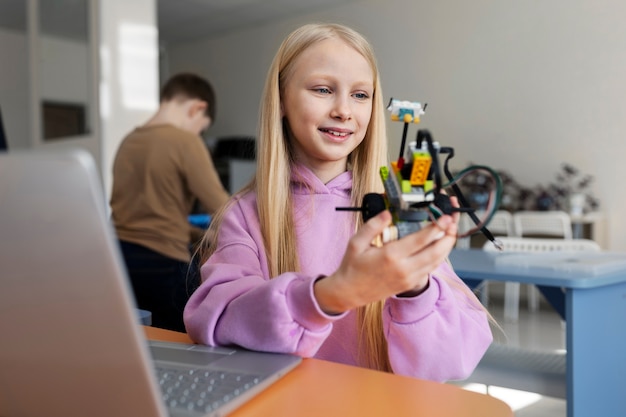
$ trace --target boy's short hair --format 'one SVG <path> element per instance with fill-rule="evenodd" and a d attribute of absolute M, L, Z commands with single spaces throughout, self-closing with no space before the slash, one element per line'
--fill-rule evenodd
<path fill-rule="evenodd" d="M 213 121 L 215 121 L 216 109 L 216 98 L 214 90 L 209 81 L 193 73 L 179 73 L 168 79 L 161 89 L 160 98 L 160 102 L 168 101 L 180 97 L 187 99 L 198 99 L 206 102 L 207 106 L 206 115 Z"/>

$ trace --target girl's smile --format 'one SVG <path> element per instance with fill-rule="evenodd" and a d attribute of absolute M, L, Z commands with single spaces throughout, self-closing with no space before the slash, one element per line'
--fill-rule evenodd
<path fill-rule="evenodd" d="M 342 142 L 349 138 L 353 133 L 351 130 L 344 129 L 338 128 L 319 128 L 318 130 L 326 134 L 330 141 Z"/>

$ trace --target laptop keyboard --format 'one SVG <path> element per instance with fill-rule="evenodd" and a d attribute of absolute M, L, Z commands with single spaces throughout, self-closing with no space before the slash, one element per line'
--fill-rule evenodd
<path fill-rule="evenodd" d="M 166 406 L 172 410 L 178 410 L 190 412 L 200 412 L 207 413 L 215 410 L 261 382 L 261 378 L 257 376 L 248 374 L 218 371 L 209 371 L 205 369 L 177 369 L 158 366 L 156 370 L 158 379 L 163 395 Z"/>

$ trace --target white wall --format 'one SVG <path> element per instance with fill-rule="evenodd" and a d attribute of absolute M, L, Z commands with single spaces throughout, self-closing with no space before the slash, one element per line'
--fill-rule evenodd
<path fill-rule="evenodd" d="M 81 104 L 85 105 L 87 129 L 85 134 L 51 140 L 45 140 L 33 130 L 37 128 L 43 129 L 41 123 L 31 123 L 31 132 L 33 144 L 35 148 L 56 149 L 80 147 L 92 153 L 97 163 L 100 162 L 99 142 L 97 116 L 93 114 L 95 101 L 93 97 L 95 89 L 93 85 L 97 71 L 92 68 L 91 52 L 87 42 L 42 35 L 39 39 L 38 48 L 36 74 L 39 79 L 37 83 L 40 96 L 35 98 L 37 105 L 46 100 Z"/>
<path fill-rule="evenodd" d="M 1 53 L 0 76 L 0 107 L 2 111 L 3 120 L 8 142 L 9 149 L 22 149 L 31 147 L 29 123 L 29 90 L 28 56 L 27 41 L 25 33 L 0 29 L 0 49 Z"/>
<path fill-rule="evenodd" d="M 97 158 L 97 141 L 95 133 L 69 139 L 57 140 L 45 144 L 36 133 L 29 104 L 31 90 L 29 62 L 29 44 L 26 33 L 22 32 L 0 29 L 0 51 L 2 51 L 2 65 L 0 65 L 0 105 L 2 109 L 4 123 L 10 149 L 27 149 L 35 147 L 57 148 L 79 146 L 92 151 Z M 37 76 L 46 74 L 46 81 L 40 83 L 40 96 L 37 100 L 37 105 L 43 100 L 78 102 L 90 105 L 86 100 L 90 93 L 88 89 L 92 81 L 84 69 L 89 58 L 87 48 L 84 43 L 52 37 L 41 37 L 41 55 L 38 60 Z M 88 107 L 88 112 L 93 110 Z"/>
<path fill-rule="evenodd" d="M 469 161 L 507 170 L 521 183 L 531 186 L 552 181 L 562 162 L 569 162 L 595 177 L 594 192 L 601 201 L 606 229 L 601 231 L 603 247 L 613 250 L 626 250 L 626 221 L 621 213 L 626 204 L 626 194 L 620 190 L 619 180 L 626 177 L 625 150 L 626 116 L 624 100 L 626 96 L 626 25 L 622 24 L 626 11 L 626 3 L 618 0 L 566 0 L 507 2 L 488 0 L 463 1 L 363 0 L 315 14 L 169 48 L 170 71 L 197 70 L 214 81 L 219 97 L 218 120 L 212 131 L 213 135 L 254 134 L 263 80 L 273 54 L 284 35 L 300 24 L 312 21 L 329 21 L 349 24 L 367 36 L 376 49 L 381 68 L 384 96 L 429 102 L 421 127 L 430 129 L 436 139 L 456 149 L 453 167 L 463 168 Z M 394 158 L 400 141 L 401 124 L 393 124 L 389 128 Z"/>
<path fill-rule="evenodd" d="M 47 100 L 87 104 L 86 99 L 90 96 L 89 86 L 93 81 L 90 74 L 86 70 L 90 63 L 89 46 L 84 42 L 75 41 L 52 37 L 41 37 L 41 49 L 40 68 L 41 74 L 45 74 L 45 79 L 41 84 L 41 100 Z"/>
<path fill-rule="evenodd" d="M 156 7 L 155 0 L 107 0 L 99 2 L 100 43 L 99 48 L 100 67 L 99 76 L 100 121 L 101 125 L 100 146 L 104 188 L 109 197 L 112 186 L 112 169 L 114 158 L 120 143 L 131 130 L 145 123 L 158 107 L 159 74 L 158 69 L 158 40 L 156 24 Z"/>

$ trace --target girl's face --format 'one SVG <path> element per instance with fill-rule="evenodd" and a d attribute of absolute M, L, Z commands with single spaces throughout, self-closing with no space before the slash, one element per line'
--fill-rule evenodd
<path fill-rule="evenodd" d="M 369 63 L 361 54 L 338 38 L 331 38 L 312 45 L 299 56 L 285 82 L 281 104 L 283 116 L 287 119 L 292 136 L 292 144 L 297 160 L 311 169 L 325 183 L 346 170 L 348 156 L 363 140 L 369 123 L 372 111 L 372 99 L 374 92 L 374 75 Z"/>

